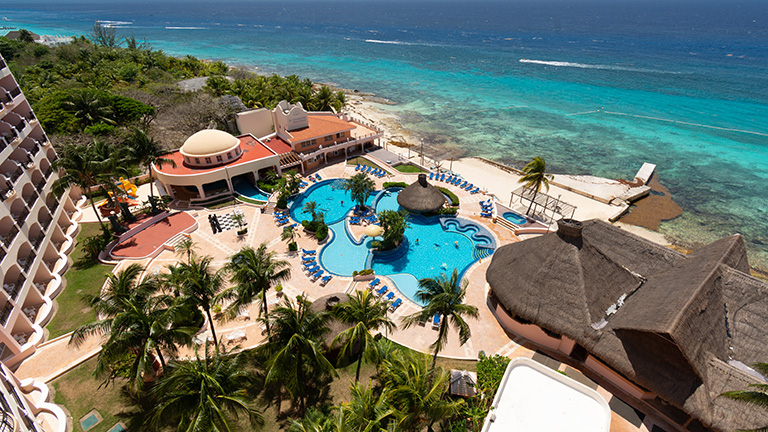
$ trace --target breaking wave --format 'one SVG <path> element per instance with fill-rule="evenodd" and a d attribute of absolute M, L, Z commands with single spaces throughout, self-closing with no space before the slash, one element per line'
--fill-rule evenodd
<path fill-rule="evenodd" d="M 559 67 L 566 67 L 588 69 L 610 70 L 617 71 L 639 72 L 644 73 L 653 73 L 676 74 L 679 72 L 637 68 L 613 65 L 591 64 L 577 63 L 573 62 L 553 61 L 535 60 L 522 58 L 518 61 L 521 63 L 525 63 Z"/>

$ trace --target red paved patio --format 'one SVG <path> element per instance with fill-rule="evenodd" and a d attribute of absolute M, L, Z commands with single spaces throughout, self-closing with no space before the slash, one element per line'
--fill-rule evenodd
<path fill-rule="evenodd" d="M 111 254 L 117 258 L 140 258 L 150 256 L 157 250 L 167 241 L 176 235 L 189 228 L 195 225 L 196 221 L 193 217 L 185 212 L 178 212 L 158 221 L 117 245 L 112 249 Z"/>

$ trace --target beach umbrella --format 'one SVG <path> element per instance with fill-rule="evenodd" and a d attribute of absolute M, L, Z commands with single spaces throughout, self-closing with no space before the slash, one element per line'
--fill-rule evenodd
<path fill-rule="evenodd" d="M 383 229 L 378 225 L 370 224 L 372 225 L 367 226 L 364 231 L 365 235 L 369 237 L 375 237 L 379 236 L 383 233 Z"/>

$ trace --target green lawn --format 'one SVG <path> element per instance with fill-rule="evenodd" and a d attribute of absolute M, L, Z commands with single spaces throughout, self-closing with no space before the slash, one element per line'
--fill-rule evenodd
<path fill-rule="evenodd" d="M 112 383 L 107 387 L 100 387 L 102 381 L 92 375 L 96 365 L 96 358 L 89 360 L 56 379 L 52 383 L 55 393 L 54 403 L 65 406 L 72 416 L 73 422 L 73 432 L 84 432 L 79 422 L 81 418 L 93 409 L 97 409 L 103 420 L 88 432 L 105 432 L 121 420 L 118 416 L 127 404 L 121 395 L 122 379 Z"/>
<path fill-rule="evenodd" d="M 391 174 L 389 171 L 365 158 L 360 157 L 356 157 L 351 159 L 347 160 L 347 165 L 350 165 L 355 166 L 358 164 L 364 165 L 365 166 L 369 166 L 373 168 L 376 168 L 384 170 L 387 174 Z"/>
<path fill-rule="evenodd" d="M 96 317 L 94 312 L 81 301 L 83 294 L 95 295 L 99 294 L 107 275 L 111 272 L 114 266 L 82 261 L 84 256 L 80 246 L 81 239 L 100 233 L 99 223 L 82 223 L 80 232 L 77 237 L 77 245 L 71 255 L 74 265 L 65 274 L 66 286 L 57 298 L 58 308 L 55 315 L 47 327 L 50 339 L 63 335 L 86 323 L 94 321 Z"/>
<path fill-rule="evenodd" d="M 397 171 L 404 173 L 423 173 L 428 172 L 417 166 L 409 164 L 402 164 L 394 167 Z"/>

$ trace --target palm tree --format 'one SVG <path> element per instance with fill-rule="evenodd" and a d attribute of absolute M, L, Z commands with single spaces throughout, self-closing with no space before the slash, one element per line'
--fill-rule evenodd
<path fill-rule="evenodd" d="M 212 334 L 214 345 L 218 347 L 218 342 L 215 331 L 213 318 L 210 311 L 213 306 L 220 303 L 222 298 L 218 295 L 222 288 L 224 283 L 224 276 L 225 270 L 221 269 L 214 271 L 211 265 L 212 257 L 208 256 L 200 258 L 192 255 L 188 263 L 179 263 L 181 279 L 179 288 L 182 296 L 190 303 L 202 308 L 208 319 Z"/>
<path fill-rule="evenodd" d="M 344 184 L 344 189 L 350 192 L 351 197 L 360 207 L 364 206 L 366 201 L 370 195 L 375 189 L 375 184 L 373 180 L 364 173 L 359 173 L 346 180 Z"/>
<path fill-rule="evenodd" d="M 336 318 L 343 322 L 353 326 L 338 334 L 331 344 L 341 344 L 341 349 L 339 355 L 339 361 L 357 352 L 357 364 L 355 382 L 359 381 L 360 370 L 364 354 L 374 344 L 373 337 L 369 331 L 381 328 L 391 331 L 396 327 L 387 315 L 388 304 L 377 300 L 369 290 L 355 292 L 354 296 L 350 297 L 348 302 L 340 303 L 335 307 L 333 312 Z"/>
<path fill-rule="evenodd" d="M 289 245 L 295 242 L 296 233 L 296 229 L 292 226 L 286 226 L 281 233 L 281 240 L 285 241 L 289 241 L 288 242 Z"/>
<path fill-rule="evenodd" d="M 210 355 L 207 349 L 204 358 L 197 356 L 195 360 L 171 363 L 167 374 L 150 392 L 158 401 L 150 415 L 149 423 L 158 426 L 163 426 L 173 422 L 177 425 L 176 430 L 188 432 L 199 431 L 226 432 L 239 430 L 235 422 L 239 415 L 247 416 L 251 427 L 263 425 L 263 416 L 254 406 L 248 391 L 255 387 L 254 375 L 247 370 L 248 358 L 246 353 L 241 353 L 234 357 L 226 357 L 218 354 Z"/>
<path fill-rule="evenodd" d="M 90 126 L 97 123 L 102 123 L 114 125 L 116 123 L 112 117 L 114 113 L 113 109 L 109 106 L 93 91 L 84 90 L 73 93 L 70 100 L 64 102 L 64 107 L 85 126 Z"/>
<path fill-rule="evenodd" d="M 763 408 L 768 408 L 768 384 L 762 383 L 749 384 L 749 390 L 739 390 L 726 392 L 721 395 L 730 399 L 741 401 Z M 759 372 L 762 376 L 768 376 L 768 363 L 757 363 L 752 365 L 752 368 Z M 741 432 L 763 432 L 768 431 L 768 425 L 752 429 L 744 430 Z"/>
<path fill-rule="evenodd" d="M 386 387 L 379 392 L 374 391 L 375 388 L 363 386 L 360 382 L 355 382 L 350 386 L 351 394 L 349 402 L 345 403 L 341 406 L 341 411 L 345 414 L 346 420 L 346 424 L 354 431 L 383 431 L 389 429 L 390 422 L 396 420 L 397 411 L 391 406 L 389 398 L 390 396 L 389 391 Z"/>
<path fill-rule="evenodd" d="M 196 253 L 194 251 L 198 245 L 190 238 L 186 237 L 175 246 L 175 252 L 187 257 L 187 262 L 190 262 L 192 255 Z"/>
<path fill-rule="evenodd" d="M 153 364 L 155 359 L 159 360 L 164 369 L 166 364 L 162 351 L 175 355 L 177 351 L 177 344 L 191 344 L 191 336 L 196 329 L 185 327 L 180 327 L 174 324 L 179 318 L 179 310 L 175 308 L 171 297 L 157 293 L 158 289 L 157 281 L 152 278 L 138 280 L 143 268 L 137 264 L 133 264 L 117 274 L 109 274 L 107 282 L 107 288 L 98 296 L 87 296 L 83 298 L 101 319 L 81 326 L 75 330 L 70 338 L 70 344 L 80 346 L 90 335 L 109 335 L 99 354 L 96 374 L 103 375 L 112 368 L 113 364 L 129 354 L 134 354 L 135 358 L 130 368 L 130 381 L 138 388 L 142 387 L 144 373 L 155 374 Z"/>
<path fill-rule="evenodd" d="M 403 239 L 406 228 L 410 226 L 406 219 L 407 213 L 405 210 L 396 211 L 394 210 L 383 210 L 378 215 L 379 223 L 383 231 L 382 236 L 383 240 L 381 246 L 381 250 L 388 250 L 397 246 Z"/>
<path fill-rule="evenodd" d="M 287 261 L 276 259 L 275 252 L 267 252 L 267 243 L 261 243 L 256 250 L 247 246 L 231 256 L 225 269 L 231 273 L 231 280 L 235 285 L 223 291 L 220 295 L 220 299 L 235 299 L 228 308 L 228 316 L 234 317 L 261 295 L 261 315 L 265 318 L 269 316 L 268 312 L 267 293 L 272 286 L 278 283 L 289 280 L 291 274 L 290 265 Z M 271 338 L 269 320 L 265 320 L 267 335 Z"/>
<path fill-rule="evenodd" d="M 88 198 L 91 204 L 93 210 L 102 226 L 105 226 L 100 213 L 96 208 L 91 190 L 93 187 L 99 184 L 99 178 L 104 171 L 104 167 L 101 162 L 93 158 L 92 143 L 82 145 L 78 145 L 70 143 L 64 143 L 57 150 L 59 158 L 53 162 L 54 169 L 64 169 L 64 174 L 54 183 L 54 187 L 60 191 L 71 186 L 78 186 Z"/>
<path fill-rule="evenodd" d="M 335 374 L 334 368 L 322 352 L 322 336 L 329 331 L 327 324 L 330 315 L 326 312 L 315 313 L 310 308 L 311 303 L 302 296 L 298 296 L 295 303 L 286 298 L 283 305 L 276 308 L 269 318 L 273 326 L 274 336 L 271 341 L 261 348 L 269 357 L 265 364 L 266 375 L 265 382 L 266 386 L 283 385 L 294 400 L 298 399 L 300 412 L 305 413 L 309 381 L 322 375 Z"/>
<path fill-rule="evenodd" d="M 128 147 L 132 159 L 144 168 L 148 172 L 150 188 L 150 196 L 154 198 L 153 187 L 153 167 L 162 168 L 163 165 L 169 165 L 175 168 L 177 163 L 174 160 L 167 157 L 168 153 L 158 142 L 148 136 L 145 131 L 139 128 L 133 128 L 130 135 L 124 144 Z"/>
<path fill-rule="evenodd" d="M 428 360 L 419 354 L 398 350 L 389 359 L 384 362 L 380 375 L 382 383 L 389 391 L 389 398 L 391 405 L 397 409 L 401 417 L 398 426 L 405 430 L 421 430 L 427 427 L 431 432 L 433 422 L 449 417 L 457 412 L 460 403 L 445 400 L 444 395 L 448 386 L 449 374 L 442 369 L 430 371 Z"/>
<path fill-rule="evenodd" d="M 444 273 L 435 278 L 424 278 L 419 281 L 419 288 L 416 293 L 416 298 L 420 303 L 425 304 L 421 311 L 408 316 L 403 321 L 403 327 L 407 328 L 419 322 L 425 321 L 437 314 L 441 317 L 437 340 L 429 347 L 434 351 L 432 367 L 434 369 L 438 353 L 443 349 L 448 340 L 449 321 L 458 328 L 460 344 L 464 345 L 471 336 L 471 330 L 463 316 L 478 318 L 478 311 L 477 307 L 463 303 L 468 283 L 466 279 L 460 281 L 456 268 L 449 279 Z"/>
<path fill-rule="evenodd" d="M 544 186 L 547 191 L 549 188 L 549 182 L 553 175 L 546 174 L 546 164 L 543 158 L 539 157 L 535 157 L 522 169 L 523 175 L 518 182 L 523 183 L 525 188 L 533 191 L 533 197 L 531 200 L 526 214 L 529 214 L 537 195 Z"/>
<path fill-rule="evenodd" d="M 302 211 L 306 213 L 310 213 L 312 217 L 312 221 L 318 220 L 317 219 L 317 210 L 319 207 L 317 202 L 315 201 L 307 201 L 302 208 Z"/>

